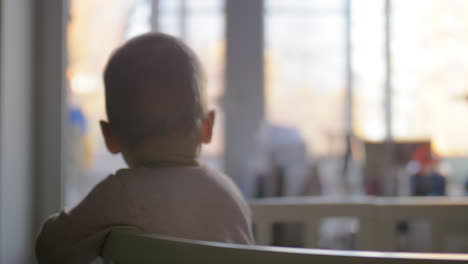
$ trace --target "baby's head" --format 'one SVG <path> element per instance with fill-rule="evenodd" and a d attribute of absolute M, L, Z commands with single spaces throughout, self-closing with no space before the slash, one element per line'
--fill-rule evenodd
<path fill-rule="evenodd" d="M 104 77 L 108 122 L 101 121 L 101 126 L 108 150 L 113 153 L 122 153 L 129 166 L 135 166 L 143 162 L 172 161 L 176 162 L 181 159 L 197 159 L 201 143 L 209 143 L 211 139 L 214 116 L 214 111 L 207 111 L 204 93 L 205 83 L 203 70 L 194 52 L 179 39 L 160 33 L 148 33 L 132 39 L 116 50 L 109 60 L 104 72 Z"/>

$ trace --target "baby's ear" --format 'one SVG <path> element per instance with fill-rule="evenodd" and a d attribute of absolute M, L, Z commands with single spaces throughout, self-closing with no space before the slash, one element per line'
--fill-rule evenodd
<path fill-rule="evenodd" d="M 206 115 L 200 128 L 200 139 L 201 143 L 207 144 L 211 142 L 213 133 L 213 128 L 215 120 L 215 112 L 212 110 Z"/>
<path fill-rule="evenodd" d="M 107 149 L 113 154 L 116 154 L 121 152 L 122 151 L 121 147 L 116 138 L 113 134 L 110 127 L 109 123 L 105 121 L 101 120 L 100 123 L 101 130 L 104 138 Z"/>

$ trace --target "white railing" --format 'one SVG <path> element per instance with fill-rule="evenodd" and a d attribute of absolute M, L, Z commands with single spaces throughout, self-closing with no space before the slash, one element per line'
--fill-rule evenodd
<path fill-rule="evenodd" d="M 359 222 L 359 230 L 356 235 L 356 250 L 398 251 L 398 245 L 396 227 L 397 223 L 402 220 L 428 220 L 431 224 L 431 252 L 444 252 L 444 239 L 448 229 L 456 224 L 468 232 L 468 199 L 464 198 L 432 197 L 414 197 L 382 198 L 367 197 L 355 198 L 296 197 L 283 197 L 281 198 L 270 198 L 255 200 L 250 202 L 253 214 L 253 218 L 256 229 L 257 242 L 262 245 L 272 245 L 272 223 L 299 222 L 305 224 L 305 247 L 314 248 L 318 247 L 318 232 L 320 223 L 324 218 L 339 217 L 349 217 L 356 218 Z"/>

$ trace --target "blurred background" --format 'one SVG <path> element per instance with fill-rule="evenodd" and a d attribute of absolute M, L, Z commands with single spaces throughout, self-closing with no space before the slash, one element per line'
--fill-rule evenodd
<path fill-rule="evenodd" d="M 435 196 L 460 197 L 468 195 L 468 81 L 468 1 L 464 0 L 65 0 L 0 0 L 0 263 L 31 263 L 35 236 L 45 218 L 64 207 L 71 207 L 83 198 L 96 183 L 125 165 L 121 157 L 109 154 L 105 148 L 98 124 L 105 116 L 102 70 L 113 50 L 135 35 L 152 31 L 164 32 L 182 38 L 200 57 L 208 76 L 208 105 L 217 112 L 214 141 L 203 149 L 201 160 L 209 166 L 221 170 L 234 179 L 247 199 L 290 196 L 349 197 L 382 197 Z M 342 233 L 355 229 L 352 223 L 331 226 L 349 226 Z"/>
<path fill-rule="evenodd" d="M 120 157 L 109 154 L 105 149 L 97 121 L 105 118 L 102 73 L 106 61 L 114 49 L 133 36 L 153 30 L 179 36 L 196 51 L 208 73 L 208 103 L 217 113 L 214 142 L 204 148 L 202 158 L 208 165 L 226 172 L 237 181 L 246 196 L 251 197 L 294 195 L 376 195 L 380 196 L 435 195 L 463 196 L 466 192 L 465 183 L 468 178 L 468 123 L 464 119 L 468 114 L 466 77 L 468 72 L 468 39 L 465 35 L 468 23 L 464 16 L 468 9 L 468 2 L 453 0 L 372 1 L 358 0 L 264 0 L 262 6 L 246 1 L 231 6 L 239 10 L 240 18 L 227 19 L 229 5 L 220 0 L 71 0 L 66 35 L 68 63 L 66 74 L 68 87 L 67 106 L 69 113 L 66 134 L 68 145 L 65 170 L 65 204 L 71 205 L 80 200 L 97 181 L 125 165 Z M 236 76 L 237 72 L 227 72 L 227 65 L 231 65 L 231 71 L 241 71 L 234 63 L 246 65 L 258 63 L 259 58 L 262 64 L 247 74 L 261 85 L 241 88 L 228 84 L 229 74 Z M 231 55 L 225 53 L 242 51 L 246 47 L 254 55 L 239 63 L 226 61 Z M 245 37 L 255 36 L 243 42 L 232 38 L 229 30 L 247 30 Z M 244 101 L 259 105 L 249 116 L 242 113 Z M 226 132 L 230 124 L 245 126 L 244 131 Z M 249 27 L 248 20 L 261 22 L 260 26 Z"/>

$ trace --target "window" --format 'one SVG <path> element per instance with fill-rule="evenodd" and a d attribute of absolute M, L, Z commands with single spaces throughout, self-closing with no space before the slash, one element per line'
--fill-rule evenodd
<path fill-rule="evenodd" d="M 409 145 L 420 142 L 428 142 L 438 164 L 437 170 L 445 176 L 448 183 L 447 194 L 458 195 L 463 193 L 462 186 L 467 177 L 468 166 L 463 165 L 467 155 L 468 147 L 467 133 L 468 127 L 464 117 L 468 109 L 465 97 L 468 91 L 464 84 L 466 76 L 466 64 L 464 57 L 466 50 L 466 38 L 463 33 L 467 24 L 463 15 L 468 6 L 464 1 L 402 1 L 398 0 L 386 1 L 369 1 L 352 0 L 352 26 L 354 87 L 355 97 L 354 108 L 355 114 L 354 125 L 356 135 L 366 142 L 384 142 L 387 123 L 385 121 L 385 100 L 391 100 L 391 136 L 396 144 Z M 414 149 L 402 153 L 397 147 L 392 155 L 399 157 L 391 160 L 398 174 L 412 173 L 405 166 L 409 160 L 401 157 L 414 154 Z M 385 89 L 387 79 L 391 89 L 390 98 L 385 98 Z M 389 22 L 388 28 L 384 27 L 386 16 Z M 385 3 L 389 3 L 389 9 L 385 9 Z M 389 54 L 385 57 L 387 44 Z M 404 181 L 404 185 L 408 185 L 410 181 Z"/>
<path fill-rule="evenodd" d="M 102 79 L 102 73 L 106 62 L 112 51 L 126 40 L 134 36 L 151 30 L 151 0 L 105 0 L 101 1 L 81 0 L 72 0 L 70 6 L 71 18 L 68 27 L 68 51 L 69 65 L 67 71 L 67 78 L 69 82 L 68 97 L 69 121 L 66 133 L 67 142 L 71 143 L 67 148 L 67 155 L 65 167 L 65 205 L 72 205 L 81 199 L 97 182 L 125 165 L 120 156 L 109 154 L 102 139 L 98 120 L 106 119 L 104 103 L 104 89 Z M 223 90 L 223 69 L 224 45 L 223 2 L 218 0 L 188 1 L 159 0 L 159 12 L 158 23 L 160 31 L 181 37 L 197 52 L 206 69 L 209 81 L 208 88 L 208 104 L 218 111 L 214 142 L 205 149 L 203 157 L 208 164 L 219 169 L 222 165 L 223 114 L 218 102 Z"/>
<path fill-rule="evenodd" d="M 298 128 L 312 153 L 323 154 L 337 154 L 343 152 L 343 145 L 341 141 L 344 131 L 343 122 L 335 122 L 343 118 L 343 105 L 345 85 L 345 45 L 343 1 L 277 1 L 272 0 L 266 1 L 265 32 L 266 44 L 265 49 L 267 81 L 266 92 L 268 118 L 271 122 Z"/>
<path fill-rule="evenodd" d="M 410 176 L 414 167 L 409 166 L 419 146 L 428 144 L 438 163 L 437 170 L 446 176 L 449 195 L 460 195 L 467 175 L 468 125 L 464 118 L 468 113 L 468 106 L 465 99 L 468 89 L 464 85 L 467 74 L 466 55 L 467 40 L 464 33 L 468 24 L 464 16 L 468 8 L 464 0 L 417 0 L 413 1 L 393 0 L 264 0 L 264 44 L 263 48 L 265 83 L 264 91 L 265 121 L 255 137 L 259 139 L 258 158 L 248 160 L 249 177 L 258 178 L 252 184 L 258 195 L 343 194 L 344 180 L 353 186 L 348 194 L 384 194 L 375 185 L 387 185 L 382 179 L 397 183 L 386 194 L 410 194 Z M 203 161 L 222 171 L 226 150 L 224 103 L 229 96 L 224 87 L 226 45 L 225 0 L 127 0 L 111 1 L 71 0 L 71 17 L 68 33 L 68 86 L 69 126 L 66 134 L 70 141 L 66 167 L 66 204 L 72 204 L 81 198 L 96 182 L 124 165 L 121 158 L 108 154 L 101 137 L 98 121 L 105 118 L 102 76 L 103 66 L 113 49 L 132 36 L 155 29 L 183 38 L 195 51 L 205 66 L 208 79 L 208 104 L 217 111 L 214 142 L 203 149 Z M 283 190 L 270 186 L 260 188 L 265 175 L 281 175 Z M 353 135 L 349 145 L 347 141 L 347 122 L 351 122 Z M 346 113 L 348 102 L 352 107 L 352 121 Z M 238 25 L 235 29 L 242 29 L 246 25 Z M 351 86 L 352 98 L 347 92 Z"/>
<path fill-rule="evenodd" d="M 221 100 L 224 93 L 224 56 L 225 49 L 224 36 L 224 1 L 220 0 L 159 0 L 160 4 L 159 11 L 159 31 L 180 37 L 197 53 L 205 69 L 208 81 L 207 88 L 207 93 L 208 105 L 210 109 L 214 109 L 216 113 L 213 142 L 203 147 L 203 161 L 213 167 L 222 170 L 223 166 L 224 134 L 224 114 L 221 104 Z"/>
<path fill-rule="evenodd" d="M 353 105 L 354 117 L 353 121 L 355 134 L 359 137 L 371 141 L 383 141 L 385 137 L 384 88 L 385 90 L 385 28 L 384 21 L 385 17 L 384 8 L 384 1 L 379 0 L 375 1 L 357 0 L 353 0 L 351 7 L 351 14 L 352 68 L 354 83 L 354 100 Z"/>
<path fill-rule="evenodd" d="M 322 163 L 322 178 L 327 179 L 336 178 L 341 172 L 341 157 L 344 152 L 345 127 L 344 114 L 346 84 L 345 47 L 345 25 L 344 0 L 326 1 L 302 1 L 266 0 L 265 5 L 265 63 L 266 85 L 265 89 L 268 127 L 268 147 L 265 151 L 268 166 L 278 166 L 282 168 L 287 179 L 285 193 L 291 195 L 312 194 L 303 189 L 304 182 L 315 176 L 309 173 L 312 163 Z M 325 190 L 330 194 L 336 190 Z"/>
<path fill-rule="evenodd" d="M 99 125 L 99 120 L 106 119 L 104 104 L 104 89 L 102 79 L 102 73 L 107 60 L 113 50 L 131 36 L 151 30 L 149 16 L 150 2 L 145 0 L 122 0 L 118 1 L 108 0 L 97 1 L 85 0 L 71 0 L 70 5 L 71 18 L 68 27 L 68 55 L 69 65 L 67 71 L 67 76 L 69 87 L 68 91 L 69 125 L 66 136 L 70 144 L 67 148 L 67 157 L 65 167 L 65 205 L 72 205 L 81 199 L 97 182 L 124 165 L 123 160 L 118 156 L 114 156 L 108 153 L 102 138 Z M 112 5 L 112 9 L 107 8 Z"/>

